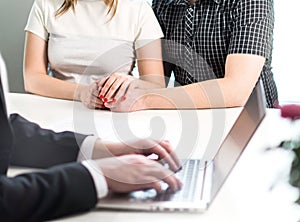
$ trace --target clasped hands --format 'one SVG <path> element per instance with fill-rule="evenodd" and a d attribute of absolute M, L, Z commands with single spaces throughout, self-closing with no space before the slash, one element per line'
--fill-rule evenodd
<path fill-rule="evenodd" d="M 96 141 L 93 152 L 93 158 L 101 169 L 107 182 L 109 190 L 116 192 L 128 192 L 136 190 L 140 190 L 154 188 L 158 193 L 162 191 L 160 181 L 163 181 L 168 184 L 171 190 L 175 192 L 182 188 L 182 184 L 179 179 L 173 173 L 181 169 L 181 164 L 179 160 L 168 141 L 163 141 L 159 142 L 151 139 L 141 139 L 124 143 L 114 143 L 102 141 L 100 139 Z M 165 167 L 162 163 L 167 163 L 169 167 Z M 152 156 L 156 156 L 158 158 L 149 158 Z"/>
<path fill-rule="evenodd" d="M 150 82 L 139 79 L 129 75 L 124 75 L 115 73 L 111 75 L 106 77 L 105 77 L 100 80 L 95 82 L 88 86 L 80 86 L 79 98 L 85 106 L 91 109 L 111 109 L 115 111 L 130 111 L 141 110 L 145 108 L 143 97 L 146 93 L 146 89 L 158 87 Z"/>

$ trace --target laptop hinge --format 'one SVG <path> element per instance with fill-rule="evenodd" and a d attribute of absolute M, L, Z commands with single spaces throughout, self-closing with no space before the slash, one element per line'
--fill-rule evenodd
<path fill-rule="evenodd" d="M 211 199 L 211 191 L 212 183 L 213 165 L 213 161 L 205 161 L 204 175 L 203 179 L 204 178 L 202 186 L 201 197 L 201 201 L 202 199 L 205 203 L 209 203 Z"/>

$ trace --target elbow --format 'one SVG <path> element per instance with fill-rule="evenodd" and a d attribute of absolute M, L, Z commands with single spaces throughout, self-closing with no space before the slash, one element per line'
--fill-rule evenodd
<path fill-rule="evenodd" d="M 226 108 L 235 107 L 241 107 L 245 106 L 252 91 L 255 85 L 255 81 L 253 84 L 252 81 L 240 81 L 240 79 L 225 78 L 221 80 L 220 79 L 219 86 L 223 95 L 223 98 L 224 104 Z"/>
<path fill-rule="evenodd" d="M 31 75 L 25 72 L 24 75 L 24 88 L 27 93 L 35 93 L 36 91 L 38 81 L 36 80 L 37 78 L 33 75 Z"/>
<path fill-rule="evenodd" d="M 225 107 L 229 108 L 234 107 L 241 107 L 245 106 L 246 103 L 251 93 L 246 92 L 236 90 L 238 91 L 235 91 L 229 95 L 226 96 L 225 101 Z"/>
<path fill-rule="evenodd" d="M 247 98 L 238 96 L 233 97 L 235 98 L 230 98 L 229 100 L 225 102 L 225 107 L 229 108 L 234 107 L 242 107 L 246 104 L 247 100 Z"/>
<path fill-rule="evenodd" d="M 24 88 L 27 93 L 32 93 L 33 89 L 32 91 L 32 84 L 31 83 L 25 75 L 24 76 Z"/>

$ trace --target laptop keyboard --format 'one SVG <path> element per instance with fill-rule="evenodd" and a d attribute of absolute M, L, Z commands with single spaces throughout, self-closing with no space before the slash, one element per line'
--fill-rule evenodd
<path fill-rule="evenodd" d="M 205 174 L 205 168 L 201 162 L 200 166 L 200 160 L 187 160 L 183 161 L 183 165 L 182 170 L 176 173 L 177 177 L 181 179 L 183 186 L 181 190 L 175 193 L 171 191 L 166 183 L 162 182 L 161 183 L 162 188 L 164 192 L 157 194 L 153 188 L 148 190 L 131 192 L 129 195 L 131 201 L 170 201 L 191 202 L 198 201 L 202 199 L 203 191 L 203 185 Z"/>
<path fill-rule="evenodd" d="M 204 174 L 205 172 L 204 167 L 200 165 L 200 160 L 187 160 L 183 163 L 183 167 L 182 170 L 177 173 L 177 175 L 181 180 L 183 184 L 183 186 L 181 190 L 175 193 L 168 189 L 168 185 L 163 182 L 162 183 L 162 187 L 166 191 L 158 195 L 156 195 L 155 200 L 164 201 L 170 201 L 168 200 L 177 201 L 190 201 L 188 202 L 198 201 L 202 198 Z M 202 170 L 198 169 L 202 168 Z"/>

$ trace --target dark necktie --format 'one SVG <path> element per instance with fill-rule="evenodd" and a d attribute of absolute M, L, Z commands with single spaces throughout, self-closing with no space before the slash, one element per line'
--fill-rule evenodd
<path fill-rule="evenodd" d="M 185 13 L 185 33 L 186 45 L 191 48 L 192 47 L 192 43 L 194 32 L 194 25 L 195 13 L 195 9 L 193 5 L 190 5 L 187 9 Z"/>
<path fill-rule="evenodd" d="M 185 70 L 187 71 L 185 79 L 186 78 L 185 82 L 193 82 L 192 74 L 194 71 L 194 64 L 193 59 L 194 55 L 193 46 L 195 27 L 196 12 L 196 8 L 195 4 L 191 6 L 189 3 L 189 5 L 185 12 L 184 21 L 185 26 L 184 29 L 185 46 L 184 55 Z"/>

